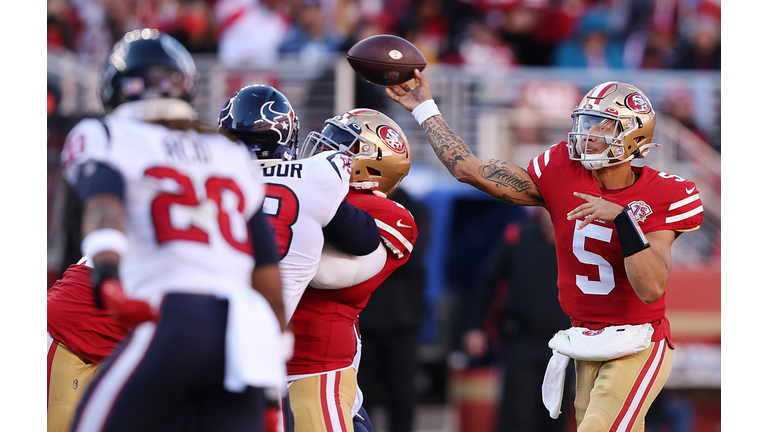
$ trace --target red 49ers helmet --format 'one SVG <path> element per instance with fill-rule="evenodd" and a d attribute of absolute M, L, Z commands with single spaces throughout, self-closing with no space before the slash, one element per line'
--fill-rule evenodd
<path fill-rule="evenodd" d="M 362 189 L 369 189 L 389 195 L 409 172 L 411 160 L 410 146 L 406 137 L 401 128 L 390 118 L 378 111 L 370 109 L 353 109 L 325 121 L 325 126 L 320 133 L 313 131 L 309 133 L 299 150 L 299 158 L 309 157 L 321 151 L 333 149 L 341 151 L 352 157 L 350 186 Z"/>
<path fill-rule="evenodd" d="M 568 135 L 568 144 L 570 159 L 580 161 L 585 168 L 594 170 L 627 162 L 635 158 L 643 158 L 652 147 L 661 147 L 651 142 L 656 122 L 656 115 L 648 98 L 636 86 L 618 82 L 606 82 L 595 87 L 587 93 L 572 114 L 573 121 L 572 130 Z M 607 144 L 606 149 L 600 149 Z"/>

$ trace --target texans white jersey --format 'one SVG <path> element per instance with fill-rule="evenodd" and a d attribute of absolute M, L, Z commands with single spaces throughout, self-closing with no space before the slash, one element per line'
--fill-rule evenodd
<path fill-rule="evenodd" d="M 275 232 L 275 237 L 283 286 L 283 298 L 286 310 L 286 320 L 290 320 L 304 291 L 314 276 L 319 263 L 324 242 L 322 230 L 331 220 L 349 191 L 350 159 L 341 153 L 333 151 L 326 151 L 305 159 L 286 161 L 262 168 L 267 187 L 263 210 Z"/>
<path fill-rule="evenodd" d="M 156 124 L 110 115 L 101 120 L 89 119 L 81 121 L 69 134 L 62 158 L 64 176 L 69 183 L 76 187 L 79 178 L 90 175 L 98 163 L 106 165 L 121 175 L 124 183 L 125 219 L 129 248 L 120 261 L 121 281 L 128 295 L 146 300 L 156 306 L 166 291 L 221 295 L 233 290 L 251 290 L 251 273 L 254 267 L 253 248 L 247 223 L 263 203 L 264 185 L 260 170 L 253 163 L 246 147 L 219 134 L 174 130 Z"/>

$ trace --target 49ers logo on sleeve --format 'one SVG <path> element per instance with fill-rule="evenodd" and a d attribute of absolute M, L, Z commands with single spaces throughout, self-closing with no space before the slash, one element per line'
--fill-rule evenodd
<path fill-rule="evenodd" d="M 630 94 L 626 97 L 625 104 L 628 108 L 635 112 L 645 114 L 651 112 L 651 106 L 648 100 L 641 93 L 635 92 Z"/>
<path fill-rule="evenodd" d="M 633 214 L 637 222 L 643 222 L 649 215 L 653 213 L 651 207 L 643 201 L 632 201 L 628 206 Z"/>
<path fill-rule="evenodd" d="M 378 136 L 393 150 L 398 153 L 403 153 L 405 150 L 405 143 L 398 131 L 393 128 L 389 126 L 383 125 L 378 128 L 377 131 Z"/>

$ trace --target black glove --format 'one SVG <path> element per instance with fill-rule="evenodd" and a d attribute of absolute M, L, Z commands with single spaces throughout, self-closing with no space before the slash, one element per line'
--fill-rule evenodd
<path fill-rule="evenodd" d="M 106 280 L 111 279 L 119 280 L 117 266 L 112 264 L 98 264 L 94 266 L 91 276 L 91 280 L 93 284 L 94 295 L 96 306 L 100 309 L 104 309 L 105 305 L 101 293 L 102 285 Z"/>

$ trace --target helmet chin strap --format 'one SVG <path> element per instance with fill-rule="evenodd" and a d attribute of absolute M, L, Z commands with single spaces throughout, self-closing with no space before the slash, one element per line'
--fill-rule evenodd
<path fill-rule="evenodd" d="M 350 182 L 350 186 L 357 189 L 370 190 L 376 195 L 382 197 L 386 198 L 388 196 L 385 193 L 377 190 L 372 190 L 375 187 L 379 187 L 379 182 L 371 181 L 363 181 L 359 182 Z"/>
<path fill-rule="evenodd" d="M 612 163 L 607 160 L 593 161 L 588 162 L 598 162 L 599 165 L 594 168 L 590 168 L 584 163 L 588 161 L 582 161 L 582 164 L 588 169 L 593 170 L 598 169 L 604 167 L 609 167 L 619 165 L 630 161 L 636 158 L 643 158 L 647 154 L 651 147 L 663 147 L 659 144 L 655 143 L 648 143 L 636 149 L 631 155 L 624 159 Z"/>
<path fill-rule="evenodd" d="M 584 158 L 580 160 L 581 164 L 588 170 L 597 170 L 610 165 L 606 163 L 608 163 L 610 155 L 612 155 L 611 149 L 615 144 L 607 147 L 602 153 L 593 155 L 583 154 Z"/>
<path fill-rule="evenodd" d="M 361 181 L 359 182 L 350 182 L 350 186 L 354 187 L 358 189 L 371 189 L 379 186 L 379 183 L 374 181 Z"/>

